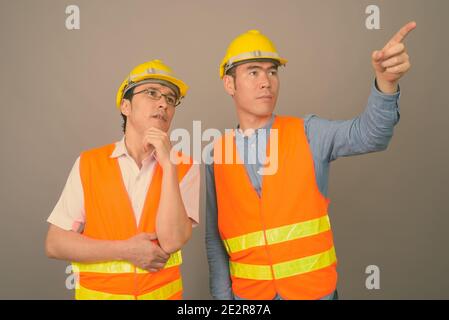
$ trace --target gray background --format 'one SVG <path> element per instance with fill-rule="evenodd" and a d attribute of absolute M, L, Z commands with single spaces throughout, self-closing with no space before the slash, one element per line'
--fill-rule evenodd
<path fill-rule="evenodd" d="M 218 77 L 218 66 L 231 39 L 249 29 L 259 29 L 273 40 L 281 54 L 290 60 L 280 74 L 282 87 L 276 113 L 302 116 L 311 112 L 330 119 L 347 119 L 357 116 L 365 106 L 373 78 L 370 60 L 372 51 L 380 48 L 408 21 L 415 20 L 418 26 L 406 40 L 413 68 L 401 81 L 401 119 L 388 149 L 384 152 L 337 160 L 331 167 L 329 195 L 332 201 L 330 212 L 339 260 L 339 292 L 342 299 L 384 299 L 449 298 L 449 255 L 446 236 L 449 224 L 447 204 L 448 192 L 448 111 L 446 99 L 448 63 L 447 19 L 449 1 L 348 1 L 230 1 L 0 1 L 1 78 L 1 162 L 0 299 L 70 299 L 74 293 L 65 288 L 65 262 L 47 259 L 44 252 L 47 218 L 59 197 L 75 159 L 82 150 L 110 143 L 121 138 L 121 119 L 114 105 L 116 90 L 127 73 L 137 64 L 156 58 L 164 59 L 192 88 L 176 114 L 172 128 L 184 127 L 192 132 L 192 120 L 201 120 L 203 128 L 230 128 L 236 125 L 235 110 Z M 185 299 L 208 299 L 208 271 L 204 241 L 204 175 L 202 176 L 200 224 L 184 251 L 184 275 Z M 81 30 L 68 31 L 65 27 L 65 7 L 71 4 L 79 5 L 81 13 Z M 380 290 L 366 290 L 364 269 L 371 263 L 380 267 Z M 381 30 L 367 30 L 365 8 L 370 4 L 379 5 L 381 12 Z"/>

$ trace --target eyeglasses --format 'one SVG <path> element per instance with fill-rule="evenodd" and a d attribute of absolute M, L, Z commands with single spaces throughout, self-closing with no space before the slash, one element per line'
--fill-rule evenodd
<path fill-rule="evenodd" d="M 152 88 L 148 88 L 143 90 L 132 94 L 133 96 L 139 94 L 144 93 L 151 99 L 156 101 L 160 100 L 162 96 L 164 97 L 168 105 L 175 107 L 179 105 L 181 101 L 177 98 L 174 96 L 170 94 L 164 94 L 159 91 L 159 90 Z"/>

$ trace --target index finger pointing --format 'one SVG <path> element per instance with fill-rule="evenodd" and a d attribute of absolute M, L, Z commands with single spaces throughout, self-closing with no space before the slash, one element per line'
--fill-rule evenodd
<path fill-rule="evenodd" d="M 413 21 L 408 23 L 404 26 L 393 36 L 389 42 L 389 44 L 393 43 L 397 43 L 402 42 L 405 38 L 410 32 L 411 31 L 416 28 L 416 22 Z"/>

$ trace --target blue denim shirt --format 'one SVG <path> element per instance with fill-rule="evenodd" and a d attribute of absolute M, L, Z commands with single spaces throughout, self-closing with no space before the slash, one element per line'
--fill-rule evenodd
<path fill-rule="evenodd" d="M 366 108 L 358 117 L 348 120 L 327 120 L 314 115 L 308 115 L 304 117 L 304 123 L 305 131 L 313 156 L 316 179 L 320 192 L 327 198 L 329 168 L 330 162 L 340 157 L 350 156 L 385 150 L 393 134 L 393 129 L 400 119 L 399 106 L 400 90 L 393 94 L 384 94 L 379 91 L 374 80 Z M 218 218 L 213 164 L 206 165 L 206 244 L 209 269 L 210 293 L 216 299 L 234 299 L 229 270 L 229 257 L 223 245 L 218 229 Z M 245 168 L 254 188 L 260 196 L 262 177 L 257 173 L 260 166 L 258 159 L 262 160 L 266 152 L 267 130 L 257 130 L 250 136 L 244 136 L 236 129 L 236 142 L 238 153 L 244 155 Z M 263 128 L 270 129 L 274 119 L 274 115 Z M 322 299 L 329 299 L 328 295 Z M 261 157 L 256 157 L 261 152 Z M 277 295 L 274 299 L 281 298 Z"/>

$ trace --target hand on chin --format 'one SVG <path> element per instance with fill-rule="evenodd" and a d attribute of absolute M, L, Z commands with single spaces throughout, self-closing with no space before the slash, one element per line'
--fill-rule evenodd
<path fill-rule="evenodd" d="M 153 118 L 151 118 L 150 121 L 149 126 L 146 128 L 148 129 L 152 127 L 159 129 L 166 132 L 167 130 L 167 122 L 165 122 L 165 121 Z"/>

